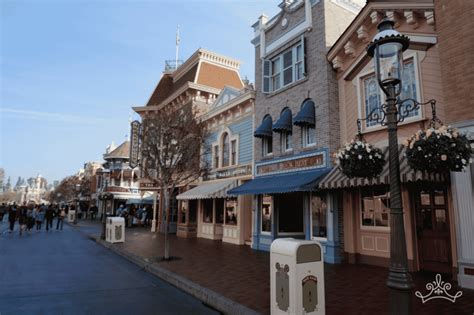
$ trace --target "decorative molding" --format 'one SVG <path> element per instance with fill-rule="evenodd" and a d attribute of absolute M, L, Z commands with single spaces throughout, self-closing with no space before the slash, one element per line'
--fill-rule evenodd
<path fill-rule="evenodd" d="M 369 41 L 369 37 L 368 32 L 366 26 L 362 25 L 357 29 L 357 35 L 358 39 L 362 40 L 364 43 L 368 43 Z"/>
<path fill-rule="evenodd" d="M 370 17 L 372 25 L 373 24 L 377 24 L 381 21 L 382 17 L 382 14 L 378 11 L 374 10 L 374 11 L 370 13 Z"/>
<path fill-rule="evenodd" d="M 395 23 L 395 28 L 398 28 L 400 26 L 398 14 L 396 11 L 392 10 L 388 10 L 384 12 L 387 18 Z"/>
<path fill-rule="evenodd" d="M 405 10 L 404 13 L 404 15 L 406 19 L 407 24 L 412 26 L 414 30 L 415 29 L 419 27 L 419 26 L 417 13 L 411 10 Z"/>
<path fill-rule="evenodd" d="M 351 57 L 351 58 L 355 58 L 355 47 L 353 42 L 352 41 L 348 41 L 344 46 L 344 50 L 345 54 Z"/>
<path fill-rule="evenodd" d="M 341 57 L 337 56 L 332 60 L 333 67 L 337 72 L 342 71 L 342 61 Z"/>
<path fill-rule="evenodd" d="M 427 24 L 433 26 L 435 24 L 434 11 L 430 10 L 424 12 L 424 16 Z"/>

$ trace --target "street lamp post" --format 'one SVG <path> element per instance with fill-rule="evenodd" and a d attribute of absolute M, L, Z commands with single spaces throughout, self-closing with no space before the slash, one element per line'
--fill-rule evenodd
<path fill-rule="evenodd" d="M 77 223 L 78 214 L 80 205 L 80 201 L 79 196 L 81 186 L 80 184 L 76 184 L 75 187 L 77 196 L 75 202 L 76 200 L 76 208 L 73 223 L 74 224 L 76 225 Z"/>
<path fill-rule="evenodd" d="M 399 158 L 398 137 L 397 133 L 399 118 L 399 111 L 398 107 L 404 102 L 397 99 L 401 91 L 403 64 L 403 52 L 409 47 L 409 38 L 394 30 L 394 22 L 384 18 L 378 25 L 379 31 L 367 48 L 367 52 L 370 57 L 374 57 L 375 69 L 378 82 L 386 97 L 386 102 L 380 110 L 383 111 L 385 123 L 388 131 L 389 159 L 390 187 L 390 264 L 387 285 L 390 289 L 390 314 L 410 314 L 413 284 L 411 276 L 408 270 L 406 243 L 402 203 Z"/>
<path fill-rule="evenodd" d="M 101 236 L 100 236 L 102 240 L 105 240 L 106 236 L 106 212 L 107 202 L 112 198 L 111 194 L 107 192 L 108 186 L 108 176 L 110 172 L 109 170 L 105 169 L 106 170 L 101 170 L 99 174 L 103 178 L 105 183 L 103 187 L 99 196 L 99 198 L 102 202 L 101 204 L 102 216 L 101 220 L 102 226 Z"/>

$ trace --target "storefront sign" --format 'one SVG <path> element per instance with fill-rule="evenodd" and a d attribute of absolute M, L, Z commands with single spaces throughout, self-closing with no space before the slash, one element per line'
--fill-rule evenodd
<path fill-rule="evenodd" d="M 130 146 L 130 150 L 129 163 L 130 167 L 134 168 L 138 166 L 139 162 L 139 157 L 140 137 L 139 139 L 140 133 L 140 129 L 141 125 L 140 122 L 135 120 L 135 121 L 131 122 L 131 127 Z"/>
<path fill-rule="evenodd" d="M 294 171 L 312 168 L 320 167 L 325 165 L 324 153 L 319 153 L 311 156 L 307 156 L 280 161 L 269 164 L 257 165 L 256 168 L 256 175 L 260 175 L 264 174 L 273 173 L 291 170 Z"/>
<path fill-rule="evenodd" d="M 160 190 L 160 187 L 156 184 L 152 182 L 140 182 L 139 184 L 140 190 L 148 190 L 146 191 L 153 190 Z"/>
<path fill-rule="evenodd" d="M 204 179 L 207 180 L 221 179 L 239 176 L 250 175 L 251 175 L 252 168 L 251 165 L 244 165 L 246 166 L 241 166 L 229 169 L 214 171 L 207 175 Z"/>

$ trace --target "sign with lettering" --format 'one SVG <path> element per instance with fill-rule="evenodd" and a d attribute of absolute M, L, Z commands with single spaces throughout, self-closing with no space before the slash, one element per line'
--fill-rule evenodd
<path fill-rule="evenodd" d="M 160 190 L 160 187 L 156 184 L 152 182 L 140 182 L 139 185 L 139 189 L 142 190 Z"/>
<path fill-rule="evenodd" d="M 138 166 L 139 165 L 139 161 L 140 139 L 140 135 L 141 123 L 136 120 L 132 122 L 131 123 L 130 148 L 129 163 L 130 167 L 134 168 Z"/>
<path fill-rule="evenodd" d="M 276 173 L 284 171 L 294 171 L 307 169 L 321 167 L 325 166 L 325 162 L 324 153 L 319 153 L 309 156 L 304 156 L 302 157 L 289 159 L 272 163 L 264 164 L 256 166 L 256 175 L 260 175 L 272 173 Z"/>
<path fill-rule="evenodd" d="M 243 165 L 245 166 L 240 166 L 228 169 L 215 171 L 211 172 L 211 173 L 204 176 L 204 180 L 208 180 L 221 179 L 240 176 L 251 175 L 252 173 L 252 169 L 251 165 Z"/>

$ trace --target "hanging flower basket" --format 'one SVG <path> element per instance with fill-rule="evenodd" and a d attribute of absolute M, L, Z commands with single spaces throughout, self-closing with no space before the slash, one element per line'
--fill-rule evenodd
<path fill-rule="evenodd" d="M 340 149 L 336 156 L 339 167 L 346 176 L 350 178 L 360 177 L 369 179 L 378 176 L 382 171 L 385 162 L 383 154 L 381 150 L 367 143 L 363 140 L 353 140 L 349 143 L 346 143 L 344 148 Z"/>
<path fill-rule="evenodd" d="M 442 172 L 451 171 L 458 172 L 463 170 L 468 164 L 472 162 L 471 156 L 472 150 L 470 143 L 466 136 L 459 133 L 457 129 L 442 125 L 438 128 L 431 127 L 425 130 L 420 130 L 411 137 L 405 141 L 406 151 L 406 155 L 409 165 L 416 170 L 434 172 Z"/>

